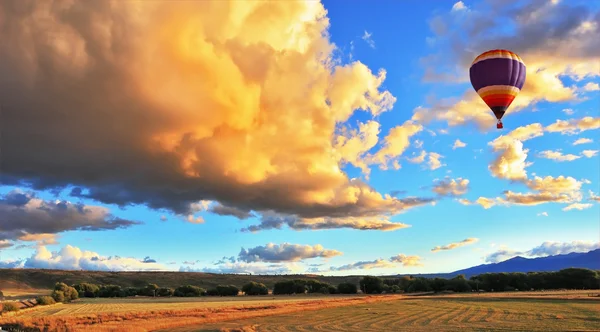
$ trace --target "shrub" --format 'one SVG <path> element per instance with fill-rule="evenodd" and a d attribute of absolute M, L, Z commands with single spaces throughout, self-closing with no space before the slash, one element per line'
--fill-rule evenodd
<path fill-rule="evenodd" d="M 357 285 L 352 283 L 346 282 L 339 284 L 337 289 L 340 294 L 356 294 L 358 290 L 357 287 Z"/>
<path fill-rule="evenodd" d="M 170 288 L 166 288 L 162 287 L 164 288 L 160 288 L 156 291 L 156 295 L 158 296 L 165 297 L 170 296 L 168 297 L 173 296 L 174 292 L 174 290 Z"/>
<path fill-rule="evenodd" d="M 57 302 L 65 302 L 67 303 L 78 298 L 79 296 L 78 292 L 77 291 L 74 287 L 69 286 L 64 283 L 60 282 L 59 282 L 55 284 L 54 292 L 55 291 L 64 293 L 63 294 L 63 301 L 58 301 L 57 299 Z"/>
<path fill-rule="evenodd" d="M 116 285 L 102 285 L 100 288 L 99 293 L 99 297 L 108 298 L 116 297 L 120 297 L 130 294 L 126 291 L 123 291 L 120 286 Z"/>
<path fill-rule="evenodd" d="M 56 290 L 52 292 L 51 297 L 57 302 L 65 302 L 65 295 L 63 291 L 58 291 Z"/>
<path fill-rule="evenodd" d="M 196 297 L 200 296 L 205 295 L 206 291 L 202 288 L 196 286 L 190 285 L 184 285 L 186 286 L 181 286 L 176 288 L 173 294 L 174 296 L 181 297 Z"/>
<path fill-rule="evenodd" d="M 218 290 L 215 288 L 211 288 L 206 291 L 206 295 L 211 296 L 218 296 L 220 295 Z"/>
<path fill-rule="evenodd" d="M 262 283 L 259 283 L 251 281 L 243 286 L 242 288 L 242 292 L 243 292 L 247 295 L 268 295 L 268 290 L 267 286 Z"/>
<path fill-rule="evenodd" d="M 94 297 L 98 297 L 100 288 L 98 285 L 89 283 L 81 283 L 73 286 L 80 296 L 92 298 Z"/>
<path fill-rule="evenodd" d="M 273 295 L 290 294 L 302 294 L 306 293 L 307 289 L 307 282 L 303 280 L 298 279 L 294 280 L 288 280 L 282 281 L 275 283 L 273 291 Z"/>
<path fill-rule="evenodd" d="M 19 310 L 19 306 L 15 303 L 12 302 L 2 303 L 2 311 L 5 312 L 13 311 L 17 311 Z"/>
<path fill-rule="evenodd" d="M 424 292 L 431 291 L 432 289 L 430 285 L 428 280 L 424 278 L 416 278 L 411 280 L 410 284 L 407 291 L 410 292 Z"/>
<path fill-rule="evenodd" d="M 236 296 L 238 295 L 240 290 L 235 286 L 233 285 L 218 285 L 216 288 L 220 296 Z"/>
<path fill-rule="evenodd" d="M 57 302 L 50 296 L 41 296 L 36 299 L 37 304 L 40 305 L 49 305 L 54 304 Z"/>

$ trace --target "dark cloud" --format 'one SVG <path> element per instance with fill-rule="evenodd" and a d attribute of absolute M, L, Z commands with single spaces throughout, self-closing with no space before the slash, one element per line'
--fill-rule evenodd
<path fill-rule="evenodd" d="M 288 244 L 290 243 L 276 244 L 270 243 L 265 246 L 258 246 L 253 248 L 247 249 L 242 248 L 238 256 L 238 261 L 250 263 L 255 262 L 290 262 L 319 257 L 322 258 L 329 258 L 342 255 L 342 252 L 336 250 L 324 249 L 322 245 L 316 245 L 314 246 L 308 245 Z"/>
<path fill-rule="evenodd" d="M 14 243 L 8 240 L 0 240 L 0 250 L 3 249 L 9 248 L 14 246 Z M 19 248 L 14 248 L 17 249 Z"/>
<path fill-rule="evenodd" d="M 224 257 L 216 262 L 215 265 L 219 265 L 224 264 L 229 262 L 230 263 L 235 263 L 237 261 L 235 257 L 233 256 L 228 257 L 224 256 Z"/>
<path fill-rule="evenodd" d="M 147 256 L 140 262 L 145 263 L 155 263 L 158 262 L 154 259 L 152 259 L 148 256 Z"/>
<path fill-rule="evenodd" d="M 20 239 L 28 241 L 45 241 L 49 244 L 56 243 L 52 234 L 65 231 L 78 230 L 95 231 L 125 228 L 142 223 L 116 217 L 111 214 L 108 209 L 103 207 L 86 205 L 79 203 L 75 204 L 65 201 L 46 201 L 35 197 L 32 193 L 14 190 L 5 195 L 0 195 L 0 218 L 1 222 L 0 239 Z"/>
<path fill-rule="evenodd" d="M 233 216 L 239 219 L 243 220 L 254 217 L 256 216 L 250 211 L 243 210 L 235 207 L 225 206 L 221 204 L 217 204 L 209 207 L 209 212 L 223 216 Z"/>

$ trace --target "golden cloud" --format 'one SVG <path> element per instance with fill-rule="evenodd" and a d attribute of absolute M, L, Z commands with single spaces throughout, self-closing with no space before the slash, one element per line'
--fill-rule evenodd
<path fill-rule="evenodd" d="M 3 138 L 15 143 L 3 147 L 3 175 L 7 181 L 30 180 L 39 190 L 74 184 L 86 188 L 85 197 L 116 205 L 143 204 L 155 209 L 169 209 L 194 223 L 204 219 L 193 215 L 192 203 L 203 201 L 218 202 L 216 210 L 225 205 L 236 215 L 249 216 L 251 211 L 275 211 L 304 219 L 328 218 L 326 224 L 365 225 L 355 222 L 339 222 L 340 218 L 368 218 L 402 211 L 406 204 L 393 197 L 380 194 L 362 182 L 350 180 L 340 167 L 346 162 L 360 168 L 368 176 L 370 164 L 400 168 L 398 159 L 410 144 L 410 138 L 424 128 L 410 121 L 390 130 L 379 151 L 368 152 L 378 144 L 379 124 L 374 120 L 366 121 L 353 130 L 346 121 L 357 111 L 375 117 L 391 109 L 397 98 L 381 88 L 387 71 L 374 72 L 359 61 L 342 65 L 328 36 L 329 22 L 321 2 L 246 2 L 219 0 L 183 2 L 61 2 L 53 5 L 36 1 L 25 7 L 14 2 L 0 2 L 0 11 L 5 29 L 0 30 L 0 77 L 12 77 L 0 82 L 0 98 L 3 102 Z"/>
<path fill-rule="evenodd" d="M 434 247 L 434 248 L 430 250 L 435 253 L 435 252 L 449 250 L 455 249 L 466 245 L 473 244 L 479 241 L 479 239 L 477 238 L 468 238 L 466 239 L 455 243 L 451 243 L 447 245 Z"/>

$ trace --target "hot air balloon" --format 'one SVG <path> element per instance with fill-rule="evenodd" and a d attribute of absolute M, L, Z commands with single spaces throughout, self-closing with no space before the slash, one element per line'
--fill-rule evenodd
<path fill-rule="evenodd" d="M 483 53 L 475 58 L 470 68 L 470 78 L 472 86 L 478 94 L 493 112 L 498 121 L 497 128 L 502 129 L 503 125 L 501 120 L 508 108 L 520 91 L 524 84 L 526 76 L 526 67 L 522 59 L 515 53 L 507 50 L 499 49 L 495 49 Z"/>

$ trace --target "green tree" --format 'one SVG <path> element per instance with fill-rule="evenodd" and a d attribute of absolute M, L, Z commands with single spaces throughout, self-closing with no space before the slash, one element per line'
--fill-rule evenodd
<path fill-rule="evenodd" d="M 338 285 L 338 292 L 341 294 L 356 294 L 358 290 L 358 289 L 356 284 L 347 282 L 343 282 Z"/>
<path fill-rule="evenodd" d="M 180 286 L 176 288 L 174 292 L 174 296 L 181 297 L 198 297 L 204 295 L 206 292 L 206 290 L 197 286 L 190 285 L 186 285 L 184 286 Z"/>
<path fill-rule="evenodd" d="M 367 294 L 378 294 L 382 292 L 384 288 L 383 286 L 384 284 L 382 279 L 378 277 L 370 276 L 366 276 L 364 277 L 359 280 L 360 289 Z"/>
<path fill-rule="evenodd" d="M 240 290 L 234 285 L 218 285 L 216 288 L 220 296 L 236 296 L 239 294 Z"/>
<path fill-rule="evenodd" d="M 243 286 L 241 291 L 247 295 L 268 295 L 268 290 L 267 286 L 262 283 L 256 283 L 258 282 L 251 281 Z"/>

